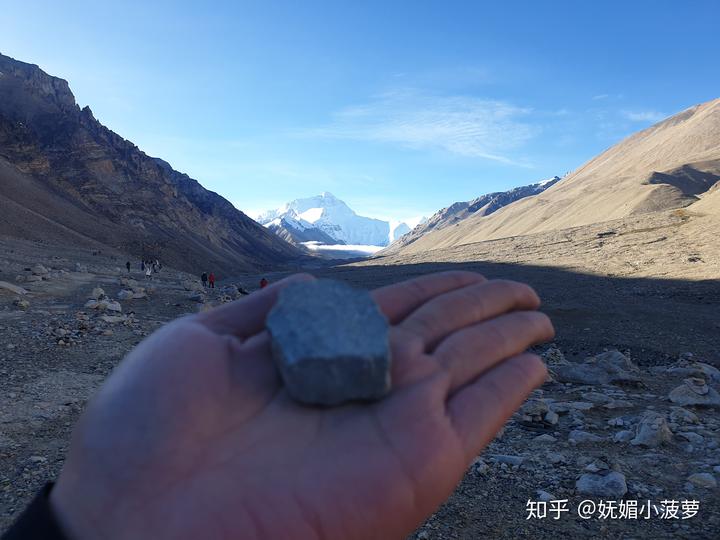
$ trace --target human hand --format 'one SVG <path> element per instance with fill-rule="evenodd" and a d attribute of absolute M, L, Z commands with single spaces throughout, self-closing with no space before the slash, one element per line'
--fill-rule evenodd
<path fill-rule="evenodd" d="M 523 352 L 531 345 L 552 338 L 554 331 L 548 317 L 538 312 L 539 298 L 528 286 L 508 281 L 488 281 L 473 272 L 447 272 L 422 277 L 373 291 L 374 298 L 391 323 L 392 392 L 379 402 L 330 408 L 304 407 L 289 399 L 272 361 L 265 318 L 286 280 L 230 304 L 169 323 L 134 349 L 111 375 L 78 422 L 64 468 L 51 494 L 51 504 L 70 538 L 153 538 L 334 539 L 403 538 L 421 524 L 451 493 L 469 465 L 532 390 L 543 382 L 547 370 L 537 356 Z M 304 274 L 289 280 L 313 279 Z"/>

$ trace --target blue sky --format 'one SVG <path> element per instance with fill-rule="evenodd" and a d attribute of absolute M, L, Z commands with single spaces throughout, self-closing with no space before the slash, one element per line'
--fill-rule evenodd
<path fill-rule="evenodd" d="M 161 157 L 250 213 L 274 207 L 288 200 L 330 190 L 363 215 L 393 219 L 429 214 L 452 202 L 566 173 L 631 133 L 694 104 L 720 97 L 720 40 L 717 36 L 720 5 L 717 1 L 510 1 L 496 2 L 416 1 L 98 2 L 25 2 L 0 2 L 3 23 L 0 52 L 39 65 L 49 73 L 67 79 L 81 106 L 89 105 L 100 121 L 151 155 Z"/>

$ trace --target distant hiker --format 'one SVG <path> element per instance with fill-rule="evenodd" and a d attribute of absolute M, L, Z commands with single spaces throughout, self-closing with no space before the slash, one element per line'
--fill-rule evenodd
<path fill-rule="evenodd" d="M 260 281 L 260 287 L 261 289 L 266 287 L 267 285 L 268 287 L 269 282 L 264 276 Z"/>
<path fill-rule="evenodd" d="M 214 273 L 211 272 L 208 277 L 209 284 L 211 288 L 214 288 L 215 286 L 215 277 Z"/>
<path fill-rule="evenodd" d="M 131 270 L 131 265 L 130 261 L 127 261 L 126 263 L 126 267 L 129 274 Z"/>
<path fill-rule="evenodd" d="M 147 279 L 152 279 L 152 272 L 150 266 L 146 266 L 145 274 Z"/>
<path fill-rule="evenodd" d="M 203 286 L 203 287 L 207 287 L 208 277 L 208 276 L 207 272 L 203 272 L 202 276 L 201 274 L 201 279 Z"/>

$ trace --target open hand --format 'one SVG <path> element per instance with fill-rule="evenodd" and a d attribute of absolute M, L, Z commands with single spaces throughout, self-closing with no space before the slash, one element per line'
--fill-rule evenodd
<path fill-rule="evenodd" d="M 531 345 L 553 337 L 550 319 L 538 312 L 539 298 L 528 286 L 508 281 L 489 281 L 471 272 L 444 272 L 377 289 L 372 294 L 392 325 L 392 392 L 379 402 L 330 408 L 302 407 L 288 397 L 273 363 L 264 321 L 281 288 L 291 280 L 314 279 L 306 275 L 294 276 L 233 303 L 169 323 L 133 350 L 106 382 L 77 424 L 66 463 L 51 496 L 51 503 L 70 538 L 125 538 L 362 539 L 403 538 L 423 522 L 451 493 L 468 466 L 532 390 L 544 381 L 546 369 L 537 356 L 523 352 Z"/>

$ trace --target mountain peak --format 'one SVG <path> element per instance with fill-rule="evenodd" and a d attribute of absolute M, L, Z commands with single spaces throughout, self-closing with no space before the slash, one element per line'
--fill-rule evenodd
<path fill-rule="evenodd" d="M 336 244 L 385 246 L 396 238 L 394 234 L 409 231 L 407 225 L 403 228 L 391 227 L 388 221 L 361 216 L 352 210 L 346 203 L 329 192 L 325 191 L 316 196 L 293 200 L 277 210 L 271 210 L 260 215 L 258 221 L 285 239 L 292 239 L 296 243 L 302 243 L 309 239 L 326 243 L 328 237 Z M 326 240 L 318 240 L 323 236 Z"/>

